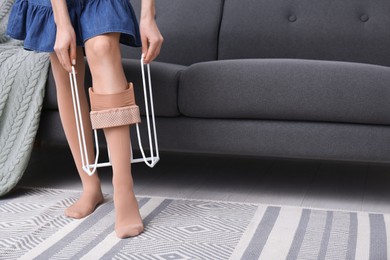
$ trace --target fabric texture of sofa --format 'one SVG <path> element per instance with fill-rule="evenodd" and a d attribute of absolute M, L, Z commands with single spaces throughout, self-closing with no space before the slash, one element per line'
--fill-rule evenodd
<path fill-rule="evenodd" d="M 156 20 L 165 40 L 160 56 L 151 66 L 159 145 L 162 151 L 186 152 L 292 158 L 380 162 L 390 162 L 390 47 L 390 2 L 383 0 L 344 0 L 338 1 L 274 0 L 160 0 L 156 2 Z M 38 138 L 41 142 L 66 144 L 65 137 L 61 126 L 56 102 L 54 82 L 50 74 L 48 82 Z M 138 59 L 141 55 L 140 49 L 123 47 L 123 64 L 128 80 L 134 82 L 137 101 L 144 115 L 140 67 Z M 136 13 L 140 13 L 140 0 L 131 0 Z M 86 88 L 92 84 L 89 74 L 86 79 Z"/>

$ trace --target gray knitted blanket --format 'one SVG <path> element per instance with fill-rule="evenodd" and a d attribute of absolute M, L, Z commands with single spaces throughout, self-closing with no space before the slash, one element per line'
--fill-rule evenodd
<path fill-rule="evenodd" d="M 11 39 L 6 36 L 6 28 L 9 15 L 14 0 L 1 0 L 0 3 L 0 196 L 5 194 L 13 188 L 18 182 L 22 176 L 28 164 L 30 157 L 39 122 L 49 65 L 49 58 L 47 53 L 36 53 L 24 50 L 22 42 Z"/>

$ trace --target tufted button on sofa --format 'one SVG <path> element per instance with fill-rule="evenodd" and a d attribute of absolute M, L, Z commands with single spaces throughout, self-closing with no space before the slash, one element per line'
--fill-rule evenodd
<path fill-rule="evenodd" d="M 156 19 L 165 40 L 160 56 L 151 66 L 160 150 L 167 151 L 314 159 L 381 162 L 390 162 L 390 2 L 383 0 L 370 1 L 366 0 L 315 1 L 297 0 L 157 0 L 156 5 Z M 42 142 L 65 144 L 65 139 L 60 124 L 55 95 L 54 82 L 50 76 L 47 86 L 47 94 L 38 137 Z M 128 80 L 134 82 L 137 100 L 143 113 L 140 71 L 138 59 L 141 53 L 139 49 L 123 47 L 123 63 Z M 137 14 L 140 10 L 140 0 L 131 0 Z M 90 86 L 91 80 L 87 75 L 86 87 Z"/>

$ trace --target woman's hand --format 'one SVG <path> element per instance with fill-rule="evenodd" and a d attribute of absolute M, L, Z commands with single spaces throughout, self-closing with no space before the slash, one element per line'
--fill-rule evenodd
<path fill-rule="evenodd" d="M 55 40 L 54 50 L 57 56 L 59 61 L 63 68 L 69 72 L 71 72 L 71 66 L 76 64 L 76 37 L 74 29 L 70 23 L 65 25 L 57 26 L 56 41 Z"/>
<path fill-rule="evenodd" d="M 59 61 L 63 68 L 69 72 L 71 72 L 71 64 L 75 66 L 76 60 L 76 37 L 74 29 L 71 24 L 66 2 L 65 0 L 51 0 L 53 10 L 54 18 L 56 25 L 57 32 L 56 33 L 56 39 L 54 49 Z"/>
<path fill-rule="evenodd" d="M 144 59 L 144 63 L 147 64 L 154 60 L 159 54 L 160 52 L 163 41 L 163 38 L 160 32 L 154 19 L 145 18 L 140 20 L 140 30 L 142 45 L 142 52 Z"/>

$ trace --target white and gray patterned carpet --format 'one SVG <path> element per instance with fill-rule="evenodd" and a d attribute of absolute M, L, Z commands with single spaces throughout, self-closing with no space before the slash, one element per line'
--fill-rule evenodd
<path fill-rule="evenodd" d="M 63 210 L 81 195 L 75 191 L 49 189 L 21 188 L 0 200 L 0 259 L 173 259 L 338 259 L 388 259 L 389 240 L 386 234 L 390 232 L 390 215 L 375 213 L 334 211 L 293 207 L 224 202 L 152 197 L 138 197 L 140 209 L 145 225 L 145 232 L 138 237 L 121 240 L 116 238 L 114 231 L 114 209 L 112 200 L 108 195 L 105 203 L 98 208 L 91 216 L 81 220 L 73 220 L 63 216 Z"/>

